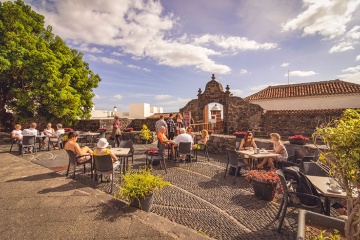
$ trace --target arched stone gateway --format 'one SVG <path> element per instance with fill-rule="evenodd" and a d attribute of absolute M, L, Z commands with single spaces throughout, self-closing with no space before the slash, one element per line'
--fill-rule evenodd
<path fill-rule="evenodd" d="M 215 80 L 215 76 L 213 73 L 212 76 L 211 81 L 208 82 L 203 93 L 201 89 L 198 90 L 198 98 L 190 101 L 186 104 L 186 106 L 180 109 L 181 114 L 185 111 L 190 111 L 196 123 L 205 123 L 204 114 L 205 107 L 210 103 L 219 103 L 223 105 L 223 122 L 224 120 L 223 129 L 224 133 L 228 133 L 231 130 L 240 130 L 255 129 L 260 127 L 263 110 L 259 105 L 249 103 L 243 100 L 242 98 L 234 96 L 231 94 L 229 85 L 226 86 L 225 91 L 220 83 Z"/>

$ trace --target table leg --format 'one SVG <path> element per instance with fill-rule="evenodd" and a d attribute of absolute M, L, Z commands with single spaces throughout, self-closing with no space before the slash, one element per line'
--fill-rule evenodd
<path fill-rule="evenodd" d="M 324 201 L 325 209 L 325 215 L 330 216 L 330 199 L 329 197 L 325 197 Z"/>

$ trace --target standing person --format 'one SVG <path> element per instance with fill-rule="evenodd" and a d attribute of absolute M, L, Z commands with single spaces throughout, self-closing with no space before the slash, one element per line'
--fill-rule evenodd
<path fill-rule="evenodd" d="M 181 114 L 179 114 L 181 113 L 177 114 L 176 119 L 176 125 L 177 135 L 181 134 L 180 133 L 180 129 L 183 128 L 183 119 Z"/>
<path fill-rule="evenodd" d="M 172 113 L 168 116 L 170 117 L 166 120 L 168 132 L 168 138 L 169 140 L 173 140 L 174 138 L 176 126 L 175 123 L 172 118 L 173 114 Z"/>
<path fill-rule="evenodd" d="M 113 137 L 115 141 L 115 147 L 118 146 L 116 147 L 120 146 L 120 141 L 121 133 L 120 129 L 121 123 L 120 125 L 119 117 L 117 116 L 115 116 L 114 119 L 112 133 Z"/>
<path fill-rule="evenodd" d="M 269 152 L 274 152 L 278 154 L 280 154 L 281 155 L 275 158 L 270 157 L 266 158 L 259 164 L 258 164 L 257 168 L 262 168 L 266 162 L 267 162 L 270 167 L 271 172 L 276 170 L 274 166 L 274 161 L 278 161 L 282 162 L 287 161 L 288 155 L 287 151 L 285 147 L 281 141 L 281 136 L 277 133 L 271 133 L 270 136 L 273 143 L 273 150 L 269 150 Z"/>
<path fill-rule="evenodd" d="M 168 128 L 167 124 L 164 119 L 164 117 L 165 116 L 161 115 L 159 120 L 155 123 L 156 133 L 158 134 L 160 132 L 160 128 L 163 126 L 164 126 L 166 130 Z M 168 132 L 166 131 L 165 131 L 166 133 Z"/>

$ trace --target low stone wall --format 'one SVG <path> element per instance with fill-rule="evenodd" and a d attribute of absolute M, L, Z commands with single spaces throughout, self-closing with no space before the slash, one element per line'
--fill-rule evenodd
<path fill-rule="evenodd" d="M 122 139 L 127 140 L 131 140 L 135 143 L 133 144 L 143 144 L 145 143 L 144 140 L 141 139 L 141 131 L 134 131 L 130 132 L 122 132 Z M 157 138 L 155 132 L 152 132 L 152 139 L 147 142 L 148 143 L 154 143 L 152 142 L 157 141 Z"/>
<path fill-rule="evenodd" d="M 216 134 L 212 134 L 209 139 L 207 144 L 209 153 L 217 154 L 222 155 L 226 155 L 226 148 L 234 149 L 236 144 L 237 139 L 233 136 Z M 304 156 L 310 156 L 314 155 L 317 160 L 319 156 L 319 151 L 317 147 L 313 144 L 299 145 L 290 144 L 288 141 L 284 141 L 284 144 L 288 150 L 289 153 L 292 152 L 296 159 L 300 159 Z M 258 148 L 272 149 L 273 145 L 271 141 L 267 139 L 255 139 L 256 145 L 257 143 Z M 197 134 L 197 138 L 199 138 L 200 134 Z"/>

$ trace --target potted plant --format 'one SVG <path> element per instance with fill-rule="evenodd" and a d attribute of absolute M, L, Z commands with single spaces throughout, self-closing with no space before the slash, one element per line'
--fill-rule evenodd
<path fill-rule="evenodd" d="M 305 145 L 306 143 L 306 142 L 310 139 L 299 134 L 297 135 L 291 136 L 288 138 L 290 143 L 290 144 Z"/>
<path fill-rule="evenodd" d="M 213 134 L 213 130 L 208 130 L 208 134 L 210 135 Z"/>
<path fill-rule="evenodd" d="M 167 186 L 171 186 L 170 182 L 166 181 L 160 176 L 151 174 L 152 169 L 147 169 L 144 167 L 136 171 L 130 168 L 126 174 L 122 175 L 122 180 L 120 188 L 120 193 L 115 195 L 115 197 L 127 200 L 130 205 L 141 209 L 147 212 L 151 210 L 153 200 L 153 196 L 154 192 L 159 190 Z"/>
<path fill-rule="evenodd" d="M 146 124 L 143 124 L 142 127 L 140 136 L 143 141 L 147 144 L 148 141 L 152 139 L 152 134 L 150 130 L 149 129 Z"/>
<path fill-rule="evenodd" d="M 320 161 L 329 167 L 330 171 L 329 172 L 340 184 L 346 192 L 347 196 L 347 220 L 345 220 L 345 235 L 347 239 L 360 239 L 360 109 L 355 110 L 347 109 L 344 112 L 340 120 L 335 120 L 324 127 L 317 128 L 313 134 L 313 139 L 321 138 L 326 146 L 325 150 L 319 148 L 320 152 Z"/>
<path fill-rule="evenodd" d="M 71 128 L 64 128 L 64 131 L 67 132 L 73 131 L 73 129 Z"/>
<path fill-rule="evenodd" d="M 242 131 L 240 132 L 236 131 L 238 132 L 234 132 L 233 135 L 235 135 L 236 138 L 243 138 L 246 134 L 247 133 Z"/>
<path fill-rule="evenodd" d="M 277 191 L 277 183 L 281 188 L 280 180 L 276 172 L 271 171 L 259 170 L 251 170 L 246 177 L 246 179 L 253 187 L 255 195 L 257 198 L 268 201 L 272 201 L 274 199 L 276 191 Z"/>

